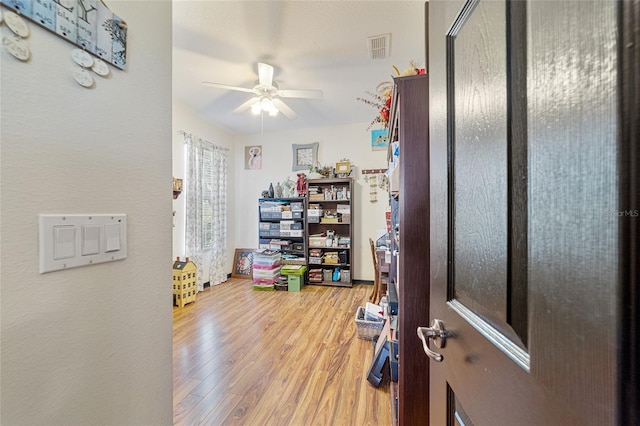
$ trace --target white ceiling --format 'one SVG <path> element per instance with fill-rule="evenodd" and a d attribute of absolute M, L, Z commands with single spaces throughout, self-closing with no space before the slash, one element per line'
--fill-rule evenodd
<path fill-rule="evenodd" d="M 338 125 L 371 121 L 376 115 L 376 109 L 355 99 L 366 96 L 366 91 L 374 92 L 379 82 L 390 81 L 394 65 L 403 71 L 409 67 L 409 61 L 416 60 L 422 68 L 425 64 L 425 44 L 424 1 L 302 1 L 216 1 L 173 0 L 173 98 L 187 107 L 197 116 L 218 127 L 234 133 L 248 134 L 261 132 L 261 119 L 248 110 L 239 114 L 231 113 L 236 107 L 251 98 L 253 94 L 202 86 L 205 81 L 252 88 L 257 82 L 257 62 L 264 62 L 274 66 L 274 80 L 281 89 L 322 89 L 325 97 L 320 100 L 287 98 L 282 100 L 298 114 L 298 119 L 289 120 L 279 113 L 277 117 L 264 116 L 264 132 Z M 371 60 L 368 56 L 368 37 L 391 32 L 390 58 Z"/>

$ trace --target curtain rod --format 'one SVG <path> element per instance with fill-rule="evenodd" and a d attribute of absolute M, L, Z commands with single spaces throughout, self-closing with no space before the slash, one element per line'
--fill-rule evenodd
<path fill-rule="evenodd" d="M 230 151 L 230 149 L 226 147 L 215 144 L 212 142 L 207 141 L 209 140 L 203 139 L 206 143 L 207 142 L 210 143 L 216 147 L 223 150 Z M 201 139 L 203 138 L 198 137 L 200 136 L 194 135 L 183 130 L 178 130 L 177 132 L 182 135 L 184 136 L 188 135 L 190 136 L 194 136 L 200 139 Z"/>

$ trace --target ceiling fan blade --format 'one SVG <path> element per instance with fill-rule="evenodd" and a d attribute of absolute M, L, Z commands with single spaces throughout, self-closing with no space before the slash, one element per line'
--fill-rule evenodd
<path fill-rule="evenodd" d="M 273 103 L 277 109 L 285 115 L 288 119 L 292 120 L 297 118 L 297 114 L 288 106 L 278 98 L 274 98 L 276 99 L 273 99 Z"/>
<path fill-rule="evenodd" d="M 245 102 L 232 111 L 234 112 L 232 113 L 239 113 L 244 111 L 251 107 L 251 106 L 259 101 L 259 97 L 254 97 Z"/>
<path fill-rule="evenodd" d="M 323 90 L 318 90 L 308 89 L 298 90 L 292 89 L 294 90 L 279 90 L 278 95 L 282 97 L 298 98 L 323 99 Z"/>
<path fill-rule="evenodd" d="M 253 89 L 246 88 L 242 87 L 234 86 L 204 81 L 206 82 L 202 82 L 203 85 L 213 87 L 225 89 L 238 91 L 250 93 L 254 93 Z"/>
<path fill-rule="evenodd" d="M 258 68 L 259 84 L 265 86 L 272 86 L 273 82 L 273 76 L 274 68 L 270 65 L 263 63 L 258 63 Z"/>

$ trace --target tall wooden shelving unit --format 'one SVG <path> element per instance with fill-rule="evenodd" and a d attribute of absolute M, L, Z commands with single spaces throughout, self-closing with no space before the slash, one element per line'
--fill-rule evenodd
<path fill-rule="evenodd" d="M 392 194 L 391 207 L 398 210 L 392 212 L 392 217 L 397 216 L 397 223 L 392 223 L 392 227 L 399 226 L 399 239 L 392 238 L 392 249 L 397 250 L 398 256 L 392 259 L 390 275 L 398 295 L 397 333 L 399 337 L 398 383 L 391 382 L 391 399 L 392 419 L 394 424 L 405 425 L 425 424 L 429 418 L 429 361 L 416 334 L 417 326 L 429 325 L 429 281 L 430 277 L 429 256 L 429 153 L 428 74 L 395 78 L 389 127 L 390 141 L 399 141 L 399 166 L 392 177 L 391 188 L 397 185 L 398 191 Z"/>
<path fill-rule="evenodd" d="M 307 180 L 307 227 L 306 231 L 308 252 L 307 259 L 308 265 L 307 284 L 339 286 L 346 287 L 352 287 L 354 266 L 353 233 L 353 178 L 334 178 L 332 179 L 313 179 Z M 319 268 L 325 271 L 334 270 L 339 267 L 341 276 L 338 281 L 325 277 L 320 281 L 312 280 Z M 329 248 L 321 237 L 313 237 L 334 230 L 336 243 Z M 325 256 L 332 252 L 338 252 L 341 256 L 337 263 L 329 263 Z M 317 204 L 322 207 L 323 215 L 319 217 L 311 214 L 309 207 Z M 322 263 L 311 263 L 318 258 L 311 257 L 312 251 L 320 251 L 323 255 Z M 331 222 L 324 218 L 328 210 L 337 213 L 336 221 Z M 315 187 L 319 188 L 322 196 L 311 194 L 309 190 Z"/>

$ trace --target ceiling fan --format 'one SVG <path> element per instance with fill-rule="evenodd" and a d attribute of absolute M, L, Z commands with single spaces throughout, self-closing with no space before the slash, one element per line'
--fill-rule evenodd
<path fill-rule="evenodd" d="M 324 96 L 322 90 L 292 89 L 280 90 L 273 80 L 273 66 L 263 63 L 258 63 L 258 84 L 251 88 L 240 87 L 204 81 L 202 84 L 206 86 L 214 87 L 250 93 L 253 93 L 255 96 L 237 107 L 233 112 L 239 113 L 251 108 L 254 114 L 259 114 L 265 112 L 274 117 L 278 112 L 282 112 L 288 119 L 294 119 L 298 116 L 290 107 L 283 102 L 280 98 L 297 98 L 320 99 Z"/>

